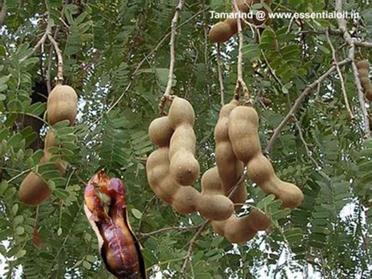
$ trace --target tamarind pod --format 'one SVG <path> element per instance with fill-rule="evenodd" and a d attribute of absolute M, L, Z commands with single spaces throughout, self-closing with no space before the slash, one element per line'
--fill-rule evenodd
<path fill-rule="evenodd" d="M 219 175 L 222 181 L 222 184 L 225 195 L 229 195 L 232 188 L 235 186 L 243 172 L 244 168 L 243 163 L 238 160 L 235 155 L 233 151 L 231 143 L 229 138 L 228 129 L 229 117 L 232 110 L 240 103 L 236 100 L 234 100 L 229 103 L 223 106 L 220 111 L 218 120 L 215 128 L 214 133 L 216 144 L 215 152 L 216 156 L 216 162 L 218 170 Z M 244 203 L 247 197 L 247 191 L 243 182 L 234 192 L 229 198 L 235 203 Z"/>
<path fill-rule="evenodd" d="M 276 197 L 282 201 L 284 207 L 293 208 L 297 207 L 303 202 L 304 196 L 301 190 L 294 184 L 285 182 L 279 179 L 276 175 L 271 163 L 264 155 L 260 154 L 249 161 L 247 166 L 248 170 L 248 175 L 250 179 L 254 182 L 266 193 L 274 194 Z"/>
<path fill-rule="evenodd" d="M 223 195 L 217 194 L 212 195 L 202 195 L 200 202 L 196 206 L 197 211 L 205 218 L 209 220 L 225 220 L 233 214 L 234 210 L 234 205 L 231 200 L 227 197 Z"/>
<path fill-rule="evenodd" d="M 169 172 L 169 149 L 168 147 L 164 147 L 155 150 L 150 154 L 146 162 L 146 171 L 147 177 L 149 184 L 151 187 L 157 185 L 167 177 Z"/>
<path fill-rule="evenodd" d="M 156 150 L 151 153 L 147 160 L 146 165 L 147 180 L 151 188 L 157 197 L 169 204 L 172 202 L 174 194 L 181 186 L 175 182 L 175 181 L 169 174 L 169 148 L 164 147 Z"/>
<path fill-rule="evenodd" d="M 75 121 L 77 113 L 77 95 L 75 91 L 72 87 L 65 85 L 56 85 L 50 93 L 47 102 L 47 117 L 48 123 L 52 125 L 60 121 L 65 120 L 69 120 L 71 126 Z"/>
<path fill-rule="evenodd" d="M 263 212 L 255 208 L 252 208 L 249 214 L 241 217 L 237 217 L 234 213 L 231 217 L 224 221 L 213 221 L 212 226 L 215 232 L 223 236 L 232 243 L 236 243 L 240 244 L 245 242 L 251 239 L 255 236 L 258 231 L 266 230 L 270 226 L 271 222 L 270 218 L 266 216 Z"/>
<path fill-rule="evenodd" d="M 195 150 L 195 145 L 196 139 L 194 131 L 190 125 L 182 125 L 176 128 L 171 138 L 169 149 L 170 167 L 170 172 L 177 182 L 185 186 L 193 184 L 199 175 L 200 169 L 199 163 L 194 156 Z"/>
<path fill-rule="evenodd" d="M 170 142 L 171 137 L 174 131 L 172 127 L 168 117 L 167 116 L 164 116 L 156 118 L 150 123 L 148 130 L 148 132 L 151 142 L 160 147 L 168 146 Z"/>
<path fill-rule="evenodd" d="M 221 21 L 212 26 L 208 34 L 208 37 L 212 43 L 222 43 L 228 41 L 234 34 L 235 27 L 234 26 L 233 21 L 229 21 L 229 23 L 226 21 Z"/>
<path fill-rule="evenodd" d="M 360 69 L 367 69 L 368 71 L 369 67 L 369 63 L 367 59 L 363 59 L 365 60 L 361 60 L 356 63 L 357 68 Z"/>
<path fill-rule="evenodd" d="M 67 162 L 66 162 L 62 160 L 58 160 L 54 162 L 56 167 L 62 176 L 66 171 L 67 167 Z M 45 148 L 44 150 L 44 156 L 40 159 L 40 163 L 43 163 L 50 162 L 52 158 L 52 154 L 48 151 Z"/>
<path fill-rule="evenodd" d="M 253 107 L 242 106 L 238 106 L 232 110 L 229 117 L 228 132 L 229 136 L 232 146 L 232 148 L 237 158 L 245 164 L 252 158 L 257 154 L 261 152 L 261 147 L 259 138 L 258 133 L 258 115 L 256 111 Z"/>
<path fill-rule="evenodd" d="M 204 173 L 201 179 L 202 191 L 201 201 L 197 205 L 197 209 L 201 215 L 205 218 L 209 220 L 224 220 L 230 217 L 234 211 L 234 205 L 230 199 L 224 195 L 222 187 L 222 182 L 219 176 L 218 172 L 217 167 L 213 167 Z"/>
<path fill-rule="evenodd" d="M 197 206 L 201 201 L 201 195 L 196 189 L 191 186 L 184 186 L 179 188 L 173 197 L 172 206 L 178 213 L 185 214 L 191 213 L 196 211 L 197 210 Z"/>
<path fill-rule="evenodd" d="M 192 106 L 186 99 L 175 96 L 169 109 L 168 116 L 170 122 L 172 127 L 174 129 L 182 124 L 190 124 L 188 125 L 192 126 L 194 125 L 195 117 L 195 113 Z"/>
<path fill-rule="evenodd" d="M 366 98 L 370 101 L 372 101 L 372 84 L 370 84 L 368 88 L 364 91 L 366 91 Z"/>
<path fill-rule="evenodd" d="M 192 126 L 188 125 L 181 125 L 176 128 L 171 138 L 169 146 L 169 157 L 171 160 L 175 153 L 182 149 L 186 152 L 193 154 L 195 153 L 195 149 L 196 137 L 193 129 Z"/>
<path fill-rule="evenodd" d="M 180 184 L 185 186 L 193 184 L 199 175 L 200 167 L 198 162 L 192 153 L 187 152 L 183 150 L 179 150 L 179 151 L 175 153 L 171 159 L 170 164 L 170 175 Z"/>
<path fill-rule="evenodd" d="M 358 69 L 358 74 L 360 78 L 367 77 L 368 79 L 369 73 L 369 69 L 361 68 L 362 69 Z"/>
<path fill-rule="evenodd" d="M 370 85 L 370 81 L 368 77 L 368 76 L 366 77 L 361 77 L 360 80 L 362 86 L 364 90 L 365 92 L 366 90 L 369 86 Z"/>
<path fill-rule="evenodd" d="M 44 149 L 48 149 L 48 148 L 57 146 L 57 144 L 55 132 L 53 129 L 49 129 L 45 137 L 44 145 Z"/>
<path fill-rule="evenodd" d="M 121 180 L 117 178 L 109 178 L 102 170 L 92 177 L 85 188 L 84 197 L 85 204 L 84 209 L 90 223 L 98 238 L 100 253 L 107 269 L 118 278 L 146 278 L 144 264 L 139 244 L 133 233 L 129 223 L 126 209 L 125 190 L 125 186 Z M 102 201 L 97 192 L 109 198 L 108 202 Z"/>
<path fill-rule="evenodd" d="M 26 204 L 31 205 L 39 205 L 51 196 L 51 191 L 47 183 L 37 174 L 31 171 L 23 180 L 21 184 L 18 192 L 18 196 L 19 200 Z"/>
<path fill-rule="evenodd" d="M 217 167 L 215 166 L 205 171 L 201 179 L 201 187 L 202 191 L 201 194 L 204 195 L 210 195 L 214 194 L 219 195 L 224 195 L 221 178 L 220 178 Z"/>

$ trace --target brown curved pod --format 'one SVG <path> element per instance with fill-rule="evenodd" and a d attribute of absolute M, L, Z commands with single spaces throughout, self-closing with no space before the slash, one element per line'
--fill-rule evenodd
<path fill-rule="evenodd" d="M 77 113 L 77 95 L 75 91 L 72 87 L 65 85 L 56 85 L 50 93 L 48 97 L 47 106 L 47 120 L 50 125 L 52 125 L 58 122 L 65 120 L 69 120 L 70 125 L 74 124 Z"/>
<path fill-rule="evenodd" d="M 18 196 L 21 201 L 29 205 L 38 205 L 45 201 L 51 195 L 51 191 L 48 185 L 40 176 L 33 172 L 30 172 L 24 179 L 21 184 L 18 192 Z"/>

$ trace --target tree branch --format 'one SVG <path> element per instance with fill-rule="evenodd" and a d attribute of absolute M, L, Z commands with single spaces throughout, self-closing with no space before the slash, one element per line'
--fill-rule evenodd
<path fill-rule="evenodd" d="M 329 69 L 322 75 L 316 80 L 305 88 L 304 90 L 297 98 L 287 114 L 277 127 L 274 130 L 274 132 L 269 141 L 266 147 L 264 153 L 269 154 L 272 148 L 274 143 L 279 136 L 282 130 L 287 123 L 300 107 L 305 98 L 309 95 L 310 95 L 313 90 L 334 71 L 336 70 L 336 65 L 334 65 Z M 336 64 L 340 67 L 351 62 L 352 61 L 348 58 L 347 58 Z"/>
<path fill-rule="evenodd" d="M 7 11 L 7 9 L 6 0 L 1 1 L 2 3 L 2 4 L 0 12 L 0 27 L 3 26 L 5 19 Z"/>
<path fill-rule="evenodd" d="M 49 40 L 52 44 L 57 56 L 57 69 L 56 80 L 57 84 L 62 84 L 64 79 L 63 76 L 63 61 L 62 52 L 59 47 L 57 42 L 49 32 L 48 34 L 48 38 Z"/>
<path fill-rule="evenodd" d="M 172 93 L 171 91 L 173 83 L 173 79 L 175 62 L 175 41 L 177 30 L 177 23 L 180 12 L 182 9 L 184 2 L 184 0 L 179 0 L 172 20 L 171 23 L 171 28 L 170 49 L 170 61 L 167 86 L 159 104 L 159 108 L 161 113 L 163 113 L 165 103 L 168 98 L 171 94 Z"/>
<path fill-rule="evenodd" d="M 344 39 L 349 46 L 349 52 L 348 57 L 352 64 L 352 68 L 354 77 L 354 82 L 356 86 L 358 94 L 358 98 L 362 113 L 363 123 L 363 128 L 365 137 L 370 137 L 371 133 L 369 125 L 368 113 L 366 107 L 364 96 L 361 84 L 359 79 L 357 67 L 355 63 L 355 47 L 357 43 L 360 47 L 362 42 L 358 42 L 354 37 L 353 39 L 347 29 L 347 21 L 343 18 L 338 18 L 337 20 L 339 28 L 343 34 Z M 342 0 L 335 0 L 335 8 L 336 12 L 342 12 L 343 8 L 342 7 Z M 363 42 L 362 44 L 370 45 L 367 43 Z"/>
<path fill-rule="evenodd" d="M 337 56 L 336 55 L 336 51 L 333 45 L 329 36 L 329 32 L 327 30 L 325 34 L 327 39 L 327 40 L 332 52 L 332 55 L 334 63 L 336 67 L 337 72 L 340 79 L 341 87 L 345 103 L 345 105 L 350 117 L 350 119 L 353 119 L 354 117 L 353 113 L 352 113 L 348 99 L 346 90 L 345 83 L 342 73 L 338 64 Z"/>
<path fill-rule="evenodd" d="M 242 91 L 244 98 L 245 103 L 250 103 L 250 96 L 249 91 L 244 81 L 243 76 L 243 51 L 244 37 L 242 31 L 242 27 L 241 16 L 240 11 L 237 4 L 237 0 L 232 0 L 233 5 L 235 14 L 239 15 L 238 16 L 237 21 L 238 36 L 239 40 L 238 52 L 237 73 L 237 81 L 234 94 L 234 98 L 238 100 L 239 100 L 240 96 L 240 92 Z"/>
<path fill-rule="evenodd" d="M 217 52 L 216 56 L 217 60 L 217 66 L 218 76 L 220 88 L 220 101 L 222 107 L 224 104 L 224 85 L 223 78 L 222 67 L 221 58 L 220 45 L 218 42 L 217 47 Z"/>

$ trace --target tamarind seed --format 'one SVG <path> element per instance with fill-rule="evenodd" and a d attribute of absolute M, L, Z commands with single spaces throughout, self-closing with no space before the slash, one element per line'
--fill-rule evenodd
<path fill-rule="evenodd" d="M 75 91 L 72 87 L 65 85 L 56 85 L 50 93 L 47 102 L 47 117 L 48 123 L 52 125 L 60 121 L 69 120 L 71 126 L 75 121 L 77 113 L 77 95 Z"/>
<path fill-rule="evenodd" d="M 148 130 L 148 132 L 151 142 L 160 147 L 167 146 L 169 145 L 171 137 L 174 131 L 172 127 L 168 117 L 166 116 L 162 116 L 164 117 L 155 118 L 150 124 Z"/>
<path fill-rule="evenodd" d="M 364 59 L 365 60 L 361 60 L 356 63 L 357 68 L 360 69 L 367 69 L 367 71 L 369 67 L 369 63 L 368 60 Z"/>
<path fill-rule="evenodd" d="M 18 198 L 24 203 L 30 205 L 38 205 L 47 199 L 51 195 L 51 191 L 48 185 L 40 176 L 33 172 L 30 172 L 24 179 L 21 184 L 18 193 Z"/>
<path fill-rule="evenodd" d="M 169 109 L 168 116 L 171 125 L 174 129 L 182 124 L 188 124 L 191 126 L 195 125 L 194 124 L 195 118 L 195 113 L 192 106 L 186 99 L 175 96 L 173 100 L 171 105 Z"/>

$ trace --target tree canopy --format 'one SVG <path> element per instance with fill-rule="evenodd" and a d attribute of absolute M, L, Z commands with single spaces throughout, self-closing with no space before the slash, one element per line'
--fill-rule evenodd
<path fill-rule="evenodd" d="M 121 178 L 126 183 L 128 215 L 131 225 L 141 244 L 147 272 L 151 278 L 301 278 L 371 278 L 369 241 L 370 227 L 372 144 L 370 137 L 369 114 L 370 105 L 365 97 L 356 66 L 357 61 L 364 59 L 372 61 L 372 8 L 369 0 L 332 1 L 274 0 L 270 7 L 272 12 L 287 12 L 358 11 L 360 19 L 271 19 L 264 28 L 245 27 L 240 35 L 218 45 L 209 41 L 207 32 L 218 19 L 212 19 L 210 11 L 231 12 L 231 1 L 216 0 L 184 1 L 153 0 L 121 1 L 62 0 L 29 1 L 1 0 L 0 5 L 0 260 L 0 278 L 110 278 L 99 255 L 97 240 L 83 211 L 85 184 L 96 171 L 104 167 L 110 175 Z M 259 133 L 262 147 L 272 162 L 278 176 L 299 186 L 306 197 L 300 207 L 292 210 L 282 208 L 281 203 L 271 195 L 266 195 L 247 179 L 245 183 L 249 194 L 248 204 L 260 208 L 272 218 L 272 227 L 243 245 L 234 245 L 215 233 L 198 213 L 181 215 L 155 196 L 147 182 L 145 166 L 147 157 L 154 148 L 147 134 L 149 123 L 159 115 L 159 102 L 166 89 L 171 76 L 170 93 L 188 99 L 195 111 L 196 154 L 202 173 L 215 164 L 213 132 L 221 105 L 232 100 L 239 76 L 244 80 L 260 119 Z M 79 96 L 78 117 L 74 127 L 62 122 L 54 126 L 59 144 L 53 153 L 69 163 L 67 172 L 62 176 L 53 164 L 39 165 L 47 126 L 45 116 L 47 96 L 61 73 L 66 84 L 74 88 Z M 40 206 L 31 207 L 20 202 L 17 195 L 21 182 L 30 170 L 37 172 L 52 188 L 52 196 Z M 259 3 L 251 9 L 259 9 L 268 5 Z M 200 178 L 194 186 L 200 190 Z M 176 23 L 170 28 L 176 12 Z M 182 2 L 182 9 L 175 9 Z M 174 70 L 169 66 L 174 61 Z"/>

